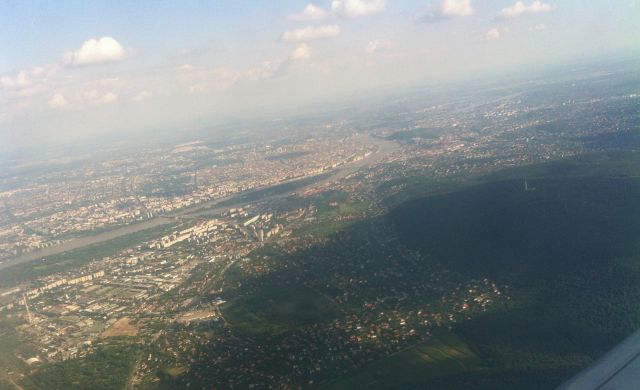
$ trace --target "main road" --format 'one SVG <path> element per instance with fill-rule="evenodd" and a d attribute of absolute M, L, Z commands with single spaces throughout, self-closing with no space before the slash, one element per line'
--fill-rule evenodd
<path fill-rule="evenodd" d="M 243 196 L 269 187 L 256 189 L 213 200 L 166 215 L 152 218 L 144 221 L 116 228 L 89 236 L 74 238 L 59 244 L 37 251 L 28 253 L 5 261 L 0 264 L 0 270 L 18 264 L 36 260 L 107 241 L 134 233 L 169 224 L 177 218 L 193 218 L 203 214 L 213 214 L 220 213 L 229 209 L 240 207 L 247 204 L 248 200 L 242 200 Z M 399 144 L 366 135 L 360 135 L 364 143 L 377 145 L 377 151 L 361 160 L 348 163 L 334 169 L 328 177 L 297 189 L 296 192 L 302 192 L 312 186 L 333 181 L 337 181 L 350 175 L 365 166 L 370 166 L 381 161 L 386 156 L 400 148 Z M 266 196 L 255 201 L 265 201 L 288 196 L 290 192 L 286 192 Z M 279 185 L 309 178 L 309 177 L 274 184 Z M 238 202 L 228 202 L 229 200 L 238 198 Z M 223 201 L 225 205 L 220 205 Z"/>

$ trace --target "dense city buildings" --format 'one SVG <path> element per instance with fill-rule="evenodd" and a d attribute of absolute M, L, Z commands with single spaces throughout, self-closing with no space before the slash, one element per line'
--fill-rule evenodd
<path fill-rule="evenodd" d="M 561 191 L 542 183 L 544 163 L 569 162 L 600 153 L 634 151 L 635 144 L 625 142 L 637 128 L 638 94 L 599 87 L 601 81 L 625 76 L 596 74 L 583 79 L 579 96 L 566 89 L 575 80 L 500 90 L 459 91 L 436 103 L 429 94 L 405 100 L 400 104 L 372 103 L 366 113 L 344 114 L 338 119 L 302 124 L 296 134 L 274 130 L 260 141 L 226 144 L 204 138 L 107 153 L 91 160 L 79 156 L 43 165 L 10 167 L 0 179 L 0 318 L 5 334 L 22 341 L 4 352 L 12 364 L 0 377 L 13 383 L 35 383 L 50 372 L 78 363 L 114 359 L 110 352 L 127 351 L 128 386 L 152 389 L 160 384 L 201 388 L 299 388 L 335 385 L 343 377 L 347 387 L 352 375 L 385 359 L 429 348 L 479 360 L 455 333 L 469 324 L 521 304 L 524 290 L 516 290 L 498 273 L 469 273 L 439 259 L 437 244 L 431 253 L 406 238 L 430 228 L 437 211 L 409 225 L 393 211 L 409 199 L 450 193 L 457 189 L 496 181 L 517 196 L 541 196 L 545 216 L 547 198 L 561 199 Z M 446 229 L 446 217 L 437 226 Z"/>

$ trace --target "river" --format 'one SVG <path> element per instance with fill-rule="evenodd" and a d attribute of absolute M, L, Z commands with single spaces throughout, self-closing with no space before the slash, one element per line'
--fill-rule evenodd
<path fill-rule="evenodd" d="M 261 188 L 206 202 L 199 205 L 182 210 L 166 215 L 152 218 L 148 220 L 116 228 L 89 236 L 74 238 L 59 244 L 35 252 L 31 252 L 0 263 L 0 270 L 17 264 L 24 263 L 59 254 L 72 250 L 103 242 L 134 233 L 172 223 L 177 218 L 193 218 L 203 214 L 214 214 L 223 212 L 231 208 L 237 208 L 246 205 L 248 201 L 239 199 L 237 203 L 226 203 L 222 206 L 215 207 L 216 205 L 234 198 L 239 198 L 251 192 L 265 189 Z M 378 148 L 375 152 L 361 160 L 345 164 L 335 169 L 328 177 L 296 190 L 296 192 L 301 192 L 313 186 L 342 179 L 356 172 L 362 167 L 375 164 L 392 152 L 399 150 L 400 146 L 394 142 L 383 140 L 366 135 L 358 135 L 370 144 L 375 144 Z M 265 196 L 257 201 L 273 200 L 288 196 L 290 192 Z M 301 179 L 295 179 L 288 182 L 294 182 Z M 280 185 L 286 182 L 275 184 Z"/>

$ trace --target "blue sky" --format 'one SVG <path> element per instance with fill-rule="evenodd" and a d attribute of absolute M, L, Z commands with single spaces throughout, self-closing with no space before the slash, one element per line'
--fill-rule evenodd
<path fill-rule="evenodd" d="M 196 119 L 258 111 L 262 108 L 277 109 L 300 103 L 318 104 L 362 92 L 468 79 L 501 72 L 526 72 L 550 65 L 637 55 L 640 47 L 640 5 L 638 0 L 549 1 L 477 0 L 349 0 L 283 1 L 0 1 L 0 142 L 5 145 L 68 139 L 171 125 L 180 126 Z"/>

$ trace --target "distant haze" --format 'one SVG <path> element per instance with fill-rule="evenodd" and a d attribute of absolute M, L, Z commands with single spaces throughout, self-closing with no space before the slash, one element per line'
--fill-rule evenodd
<path fill-rule="evenodd" d="M 640 46 L 640 4 L 637 0 L 619 1 L 599 0 L 591 1 L 363 0 L 271 1 L 256 0 L 215 2 L 178 1 L 172 2 L 143 1 L 114 3 L 109 1 L 63 2 L 38 1 L 2 3 L 0 12 L 0 154 L 19 146 L 39 146 L 122 134 L 140 130 L 157 128 L 182 130 L 186 127 L 201 124 L 212 118 L 247 117 L 263 110 L 290 112 L 302 104 L 318 105 L 349 97 L 423 83 L 447 82 L 510 72 L 528 73 L 542 67 L 621 57 L 637 57 Z"/>

